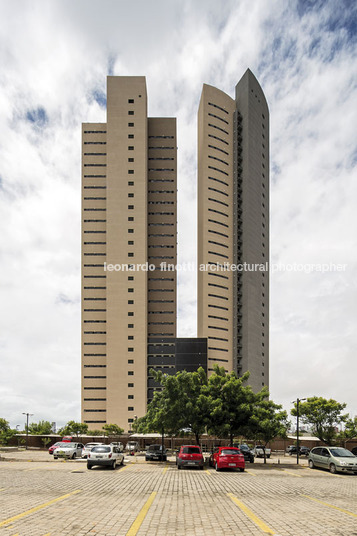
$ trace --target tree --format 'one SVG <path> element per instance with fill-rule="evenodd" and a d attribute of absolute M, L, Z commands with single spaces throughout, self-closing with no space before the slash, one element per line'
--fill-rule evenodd
<path fill-rule="evenodd" d="M 346 445 L 347 441 L 352 439 L 357 438 L 357 416 L 356 418 L 355 416 L 353 420 L 350 416 L 345 422 L 345 426 L 344 430 L 339 433 L 337 438 L 344 442 L 343 443 L 346 448 Z"/>
<path fill-rule="evenodd" d="M 162 391 L 156 391 L 145 416 L 137 420 L 133 427 L 135 431 L 164 433 L 175 435 L 185 429 L 190 430 L 195 436 L 197 444 L 199 444 L 200 435 L 204 432 L 209 416 L 209 404 L 208 393 L 203 390 L 207 387 L 207 375 L 201 367 L 197 371 L 190 373 L 186 371 L 180 371 L 173 375 L 165 375 L 160 371 L 150 371 L 156 382 L 162 385 Z"/>
<path fill-rule="evenodd" d="M 38 435 L 48 435 L 52 433 L 52 426 L 50 422 L 42 420 L 37 423 L 31 423 L 28 427 L 28 432 L 29 434 Z M 25 425 L 25 431 L 27 427 Z"/>
<path fill-rule="evenodd" d="M 267 399 L 269 393 L 265 387 L 257 395 L 258 399 L 253 412 L 249 425 L 249 430 L 248 434 L 258 439 L 262 442 L 264 449 L 264 463 L 266 463 L 266 457 L 265 448 L 269 441 L 277 437 L 285 438 L 289 425 L 287 411 L 282 410 L 282 406 L 275 403 L 271 400 Z"/>
<path fill-rule="evenodd" d="M 2 444 L 6 445 L 11 438 L 16 434 L 16 430 L 11 429 L 9 423 L 4 418 L 0 418 L 0 444 Z"/>
<path fill-rule="evenodd" d="M 104 424 L 102 428 L 108 436 L 119 436 L 123 434 L 124 433 L 124 429 L 115 424 Z"/>
<path fill-rule="evenodd" d="M 88 425 L 83 423 L 79 423 L 74 421 L 69 421 L 64 427 L 59 430 L 59 433 L 63 435 L 72 435 L 76 434 L 77 436 L 87 434 L 88 430 Z"/>
<path fill-rule="evenodd" d="M 346 407 L 345 403 L 340 403 L 332 399 L 328 400 L 324 398 L 315 396 L 309 398 L 304 402 L 299 402 L 299 415 L 303 423 L 311 426 L 313 434 L 326 444 L 332 444 L 336 436 L 336 426 L 348 419 L 348 415 L 343 415 L 342 412 Z M 295 407 L 291 410 L 291 414 L 295 416 L 297 415 L 296 402 Z"/>
<path fill-rule="evenodd" d="M 254 404 L 256 400 L 256 396 L 249 385 L 243 386 L 249 377 L 249 371 L 240 378 L 233 372 L 226 374 L 224 368 L 214 365 L 214 373 L 210 377 L 208 381 L 208 387 L 210 411 L 208 430 L 218 436 L 225 437 L 229 437 L 231 446 L 233 446 L 233 440 L 235 436 L 244 433 L 252 416 Z"/>

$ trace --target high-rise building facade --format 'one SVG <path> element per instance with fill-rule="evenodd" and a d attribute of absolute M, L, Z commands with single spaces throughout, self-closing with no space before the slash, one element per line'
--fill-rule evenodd
<path fill-rule="evenodd" d="M 176 200 L 177 196 L 176 147 L 176 120 L 172 118 L 148 118 L 145 77 L 107 77 L 107 123 L 83 123 L 82 140 L 82 420 L 92 428 L 101 428 L 104 423 L 115 423 L 127 430 L 136 417 L 145 415 L 147 402 L 147 337 L 176 337 L 176 272 L 161 270 L 162 263 L 176 264 L 177 252 Z"/>
<path fill-rule="evenodd" d="M 204 85 L 199 108 L 198 127 L 198 337 L 208 337 L 208 372 L 212 371 L 215 364 L 222 366 L 228 371 L 234 370 L 240 376 L 249 369 L 250 373 L 249 382 L 256 392 L 269 383 L 269 274 L 266 269 L 269 258 L 269 111 L 263 91 L 251 71 L 247 70 L 237 85 L 234 99 L 215 87 Z"/>
<path fill-rule="evenodd" d="M 171 268 L 177 263 L 177 159 L 176 118 L 148 118 L 145 77 L 107 77 L 107 121 L 103 123 L 84 123 L 82 133 L 82 419 L 91 429 L 102 428 L 103 424 L 116 423 L 128 432 L 136 417 L 143 416 L 157 386 L 149 372 L 152 368 L 172 375 L 178 370 L 193 370 L 201 365 L 210 374 L 215 363 L 241 375 L 249 369 L 251 386 L 256 390 L 269 383 L 269 273 L 258 269 L 233 270 L 234 266 L 264 265 L 269 259 L 269 112 L 263 92 L 253 74 L 248 70 L 237 85 L 235 100 L 212 86 L 204 85 L 198 115 L 198 339 L 176 339 L 176 270 Z"/>

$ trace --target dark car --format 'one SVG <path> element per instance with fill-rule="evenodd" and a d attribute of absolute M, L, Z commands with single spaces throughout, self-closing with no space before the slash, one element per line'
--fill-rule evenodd
<path fill-rule="evenodd" d="M 291 445 L 287 447 L 286 451 L 290 456 L 298 454 L 297 453 L 297 446 L 293 445 Z M 300 446 L 299 449 L 299 454 L 301 455 L 308 456 L 310 450 L 308 447 L 304 446 Z"/>
<path fill-rule="evenodd" d="M 242 445 L 236 445 L 244 456 L 244 460 L 249 462 L 252 463 L 254 462 L 254 454 L 248 445 L 244 444 L 240 444 Z"/>
<path fill-rule="evenodd" d="M 356 457 L 357 455 L 357 447 L 353 447 L 351 451 L 353 455 L 354 454 Z"/>
<path fill-rule="evenodd" d="M 167 453 L 166 448 L 159 444 L 153 444 L 148 447 L 145 454 L 145 460 L 148 461 L 157 460 L 162 461 L 166 461 L 167 459 Z"/>

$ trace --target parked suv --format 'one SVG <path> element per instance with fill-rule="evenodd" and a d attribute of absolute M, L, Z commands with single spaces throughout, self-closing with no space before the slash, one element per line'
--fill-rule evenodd
<path fill-rule="evenodd" d="M 200 446 L 194 445 L 185 445 L 181 447 L 179 453 L 177 457 L 177 466 L 179 470 L 183 467 L 199 467 L 202 471 L 204 464 L 204 460 Z"/>
<path fill-rule="evenodd" d="M 286 451 L 290 456 L 294 454 L 295 456 L 297 453 L 297 446 L 293 445 L 291 445 L 287 447 Z M 308 447 L 304 446 L 300 446 L 299 449 L 299 454 L 302 455 L 308 456 L 310 450 Z"/>
<path fill-rule="evenodd" d="M 347 449 L 339 447 L 334 447 L 316 447 L 311 450 L 309 454 L 309 459 L 308 463 L 310 468 L 319 467 L 327 469 L 332 473 L 335 473 L 339 471 L 344 472 L 353 472 L 357 475 L 357 457 Z"/>
<path fill-rule="evenodd" d="M 120 452 L 118 448 L 114 446 L 110 445 L 99 445 L 94 447 L 88 454 L 87 463 L 87 469 L 92 469 L 92 467 L 96 465 L 101 466 L 110 466 L 114 470 L 117 464 L 122 466 L 124 462 L 124 454 Z"/>

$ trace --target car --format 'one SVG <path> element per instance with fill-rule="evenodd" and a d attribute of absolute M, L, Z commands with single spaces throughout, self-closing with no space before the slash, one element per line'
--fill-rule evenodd
<path fill-rule="evenodd" d="M 291 456 L 297 454 L 297 446 L 293 445 L 291 445 L 287 447 L 286 452 L 288 454 Z M 308 456 L 310 450 L 308 447 L 304 446 L 300 446 L 299 449 L 299 454 L 302 455 Z"/>
<path fill-rule="evenodd" d="M 156 460 L 165 461 L 167 460 L 167 452 L 165 448 L 160 444 L 151 444 L 147 449 L 145 455 L 145 460 L 148 461 Z"/>
<path fill-rule="evenodd" d="M 204 461 L 203 455 L 201 449 L 198 445 L 183 445 L 180 449 L 179 453 L 177 457 L 177 468 L 180 469 L 183 467 L 197 467 L 203 471 Z"/>
<path fill-rule="evenodd" d="M 249 446 L 245 444 L 240 444 L 242 445 L 237 445 L 237 448 L 240 449 L 240 450 L 244 457 L 245 461 L 249 461 L 250 463 L 254 463 L 254 457 L 255 459 L 254 453 L 250 448 Z"/>
<path fill-rule="evenodd" d="M 81 443 L 69 442 L 65 442 L 59 447 L 55 449 L 53 453 L 54 459 L 56 459 L 59 457 L 75 459 L 77 457 L 81 458 L 84 445 Z"/>
<path fill-rule="evenodd" d="M 260 458 L 264 458 L 264 453 L 265 451 L 265 456 L 266 458 L 270 458 L 271 454 L 271 449 L 266 447 L 262 445 L 256 445 L 253 450 L 255 457 Z"/>
<path fill-rule="evenodd" d="M 115 446 L 119 449 L 120 452 L 123 452 L 124 451 L 124 447 L 123 443 L 119 442 L 111 442 L 110 445 Z"/>
<path fill-rule="evenodd" d="M 245 469 L 245 460 L 244 455 L 239 448 L 235 447 L 229 447 L 225 446 L 223 447 L 217 447 L 213 452 L 210 457 L 209 462 L 211 466 L 215 467 L 216 471 L 223 469 L 239 469 L 242 473 Z"/>
<path fill-rule="evenodd" d="M 318 467 L 328 469 L 331 473 L 342 472 L 352 472 L 357 475 L 357 457 L 350 451 L 341 447 L 328 446 L 326 447 L 316 447 L 311 450 L 308 457 L 308 464 L 311 469 Z"/>
<path fill-rule="evenodd" d="M 126 450 L 132 455 L 136 453 L 134 452 L 139 452 L 140 450 L 140 446 L 139 442 L 135 441 L 129 441 L 126 446 Z"/>
<path fill-rule="evenodd" d="M 103 445 L 94 446 L 88 454 L 87 463 L 87 469 L 91 470 L 93 466 L 109 466 L 113 471 L 116 467 L 116 465 L 124 465 L 124 454 L 119 451 L 118 447 L 111 445 Z"/>
<path fill-rule="evenodd" d="M 57 442 L 51 446 L 49 447 L 48 451 L 50 455 L 53 455 L 53 453 L 55 449 L 67 444 L 67 442 L 64 442 L 60 441 L 62 442 Z"/>
<path fill-rule="evenodd" d="M 82 458 L 86 459 L 89 453 L 92 449 L 92 448 L 96 446 L 103 445 L 103 443 L 97 442 L 93 442 L 85 444 L 84 448 L 82 452 Z"/>
<path fill-rule="evenodd" d="M 355 447 L 353 447 L 351 451 L 353 455 L 354 454 L 356 457 L 357 455 L 357 446 Z"/>

